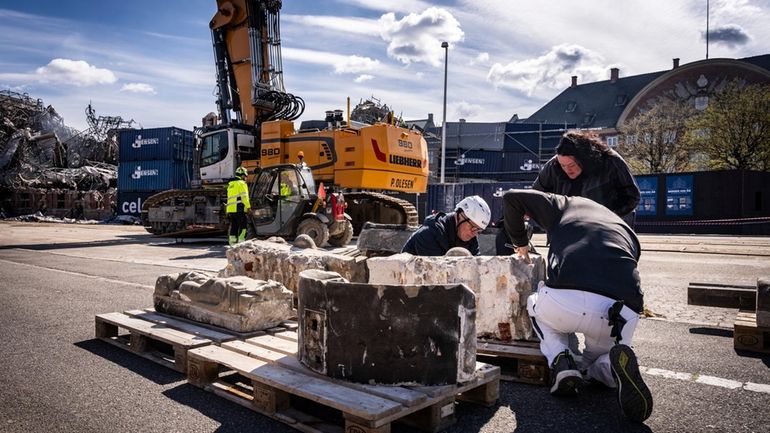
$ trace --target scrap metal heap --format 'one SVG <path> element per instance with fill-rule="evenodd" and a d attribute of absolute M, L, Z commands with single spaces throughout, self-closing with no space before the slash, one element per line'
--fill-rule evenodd
<path fill-rule="evenodd" d="M 70 207 L 92 202 L 103 208 L 110 197 L 114 202 L 118 150 L 116 135 L 118 128 L 130 127 L 134 120 L 126 121 L 119 117 L 96 116 L 90 103 L 86 111 L 89 128 L 81 131 L 65 125 L 63 119 L 52 106 L 45 106 L 42 100 L 32 98 L 27 94 L 3 89 L 0 93 L 0 195 L 5 216 L 29 213 L 43 209 L 52 210 L 56 209 L 61 213 L 71 211 Z M 108 202 L 105 210 L 111 210 Z M 72 199 L 62 196 L 74 195 Z M 53 193 L 57 197 L 47 197 Z"/>
<path fill-rule="evenodd" d="M 350 115 L 351 121 L 360 122 L 372 125 L 379 123 L 385 123 L 394 124 L 394 114 L 392 109 L 386 104 L 382 104 L 380 100 L 372 96 L 372 99 L 360 100 L 358 104 L 354 107 Z M 404 123 L 399 121 L 399 126 L 404 126 L 400 123 Z"/>

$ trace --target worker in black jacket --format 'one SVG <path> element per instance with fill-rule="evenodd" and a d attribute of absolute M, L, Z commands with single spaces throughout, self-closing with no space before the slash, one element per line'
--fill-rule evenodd
<path fill-rule="evenodd" d="M 484 199 L 478 196 L 471 196 L 465 198 L 458 203 L 454 211 L 448 214 L 440 213 L 428 217 L 420 228 L 412 234 L 401 251 L 422 256 L 443 256 L 451 249 L 455 247 L 463 247 L 473 255 L 479 255 L 480 251 L 477 238 L 477 234 L 485 229 L 490 222 L 491 214 L 490 208 Z"/>
<path fill-rule="evenodd" d="M 555 395 L 574 395 L 583 383 L 583 377 L 568 347 L 568 334 L 584 333 L 586 346 L 583 355 L 583 366 L 588 376 L 610 387 L 617 387 L 623 413 L 631 420 L 644 421 L 652 412 L 652 397 L 640 374 L 635 354 L 630 348 L 634 331 L 643 308 L 643 296 L 637 265 L 640 254 L 640 244 L 632 229 L 610 210 L 594 201 L 581 197 L 571 197 L 532 190 L 511 190 L 503 195 L 504 224 L 518 255 L 530 262 L 527 236 L 524 224 L 525 214 L 548 232 L 551 242 L 549 249 L 547 278 L 528 299 L 527 307 L 534 328 L 541 340 L 541 350 L 551 366 L 551 393 Z"/>
<path fill-rule="evenodd" d="M 592 133 L 571 131 L 564 134 L 556 150 L 556 155 L 543 165 L 532 187 L 536 190 L 564 195 L 585 197 L 603 205 L 628 222 L 627 216 L 635 210 L 640 200 L 640 192 L 627 164 L 619 154 L 610 148 Z"/>
<path fill-rule="evenodd" d="M 556 155 L 544 164 L 532 186 L 536 190 L 570 196 L 579 196 L 588 198 L 608 208 L 619 216 L 633 228 L 636 208 L 640 200 L 640 192 L 627 164 L 619 154 L 610 148 L 593 133 L 578 131 L 568 131 L 562 137 L 556 149 Z M 509 241 L 504 232 L 499 232 L 497 242 L 497 255 L 508 255 L 512 253 L 511 249 L 504 247 Z"/>

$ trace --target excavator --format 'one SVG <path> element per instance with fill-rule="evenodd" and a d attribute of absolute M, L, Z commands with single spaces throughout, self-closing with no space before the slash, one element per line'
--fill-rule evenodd
<path fill-rule="evenodd" d="M 284 90 L 280 46 L 279 15 L 282 4 L 280 0 L 217 0 L 217 11 L 210 23 L 217 74 L 217 114 L 208 118 L 217 118 L 197 131 L 193 189 L 164 191 L 150 197 L 143 203 L 142 218 L 145 228 L 153 234 L 177 237 L 225 233 L 227 222 L 222 204 L 226 197 L 225 186 L 239 166 L 247 167 L 250 171 L 285 164 L 307 164 L 315 184 L 328 190 L 315 196 L 334 197 L 344 191 L 345 210 L 357 233 L 366 221 L 384 224 L 418 225 L 417 211 L 411 203 L 382 192 L 422 193 L 426 191 L 428 175 L 427 143 L 420 133 L 386 122 L 371 124 L 356 124 L 344 118 L 342 110 L 327 110 L 324 121 L 309 122 L 313 127 L 295 130 L 294 121 L 304 112 L 304 100 Z M 253 175 L 246 182 L 254 182 Z"/>

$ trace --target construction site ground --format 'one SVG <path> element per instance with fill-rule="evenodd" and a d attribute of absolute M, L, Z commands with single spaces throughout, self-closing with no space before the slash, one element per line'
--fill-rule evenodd
<path fill-rule="evenodd" d="M 191 269 L 216 271 L 226 266 L 224 239 L 177 242 L 147 234 L 140 226 L 28 223 L 5 221 L 0 222 L 0 338 L 3 371 L 0 382 L 0 432 L 58 431 L 63 432 L 101 431 L 284 432 L 287 426 L 188 384 L 185 375 L 94 338 L 94 317 L 98 314 L 150 307 L 156 276 Z M 625 423 L 618 411 L 614 392 L 598 386 L 587 387 L 578 399 L 559 399 L 549 396 L 545 387 L 501 381 L 499 402 L 489 408 L 461 403 L 456 409 L 457 423 L 447 430 L 454 432 L 624 431 L 685 432 L 766 432 L 770 421 L 770 355 L 734 351 L 732 326 L 738 310 L 688 306 L 686 293 L 689 282 L 753 285 L 758 277 L 770 277 L 770 238 L 640 235 L 643 248 L 640 270 L 648 308 L 656 317 L 641 320 L 634 343 L 647 382 L 656 400 L 652 417 L 643 425 Z M 544 235 L 535 235 L 534 244 L 544 253 Z M 411 432 L 412 428 L 395 424 L 393 432 Z"/>

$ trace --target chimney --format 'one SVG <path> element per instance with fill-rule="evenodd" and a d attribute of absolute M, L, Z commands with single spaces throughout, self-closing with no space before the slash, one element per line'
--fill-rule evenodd
<path fill-rule="evenodd" d="M 428 123 L 433 123 L 433 113 L 428 113 Z"/>
<path fill-rule="evenodd" d="M 574 76 L 571 76 L 571 86 L 569 87 L 573 88 L 577 87 L 577 81 L 578 77 L 576 75 L 572 75 Z"/>
<path fill-rule="evenodd" d="M 675 69 L 679 67 L 680 59 L 678 58 L 673 58 L 673 68 L 671 69 Z"/>
<path fill-rule="evenodd" d="M 462 118 L 460 118 L 459 121 L 459 123 L 466 123 L 466 119 Z"/>
<path fill-rule="evenodd" d="M 619 68 L 612 68 L 610 69 L 611 75 L 610 79 L 611 83 L 615 83 L 618 81 L 619 77 Z"/>

